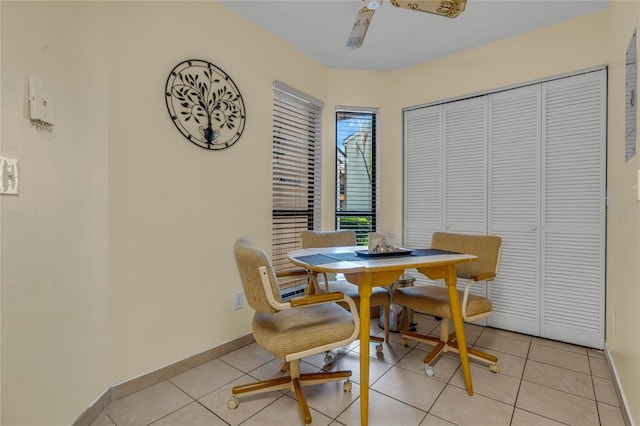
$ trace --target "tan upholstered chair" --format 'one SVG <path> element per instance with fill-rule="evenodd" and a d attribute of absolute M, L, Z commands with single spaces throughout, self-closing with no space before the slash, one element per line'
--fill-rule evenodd
<path fill-rule="evenodd" d="M 490 316 L 492 309 L 491 300 L 470 293 L 471 286 L 478 283 L 486 284 L 495 277 L 498 269 L 501 249 L 501 238 L 497 236 L 478 236 L 438 232 L 433 235 L 431 248 L 455 252 L 471 254 L 478 256 L 477 261 L 455 265 L 458 278 L 467 280 L 465 291 L 458 291 L 461 302 L 462 314 L 464 321 L 471 322 Z M 397 289 L 392 296 L 393 303 L 403 305 L 418 312 L 429 314 L 442 318 L 440 334 L 440 339 L 413 332 L 402 331 L 403 341 L 412 340 L 434 345 L 433 350 L 424 358 L 425 372 L 429 377 L 435 374 L 431 364 L 441 352 L 452 351 L 458 352 L 455 333 L 449 334 L 449 322 L 452 318 L 447 288 L 430 285 L 426 286 L 406 287 Z M 499 368 L 496 357 L 473 348 L 468 348 L 469 357 L 490 362 L 490 371 L 499 372 Z"/>
<path fill-rule="evenodd" d="M 309 230 L 301 232 L 301 242 L 303 248 L 322 247 L 336 247 L 357 246 L 357 241 L 355 232 L 350 230 L 330 231 L 313 231 Z M 390 295 L 388 291 L 381 287 L 373 287 L 372 294 L 370 300 L 370 306 L 373 307 L 383 306 L 384 312 L 384 324 L 385 336 L 384 340 L 376 336 L 371 336 L 370 339 L 379 343 L 376 347 L 377 352 L 383 352 L 382 342 L 389 341 L 390 315 Z M 318 288 L 315 289 L 316 292 L 327 292 L 336 291 L 344 293 L 353 299 L 359 310 L 360 302 L 357 286 L 344 282 L 338 282 L 327 276 L 327 274 L 322 273 L 317 275 L 317 281 L 312 281 Z M 330 358 L 324 361 L 330 364 Z"/>
<path fill-rule="evenodd" d="M 354 341 L 359 333 L 359 321 L 355 304 L 352 299 L 340 293 L 332 293 L 306 296 L 283 302 L 280 296 L 277 280 L 270 260 L 263 251 L 253 247 L 247 239 L 239 239 L 235 244 L 234 253 L 246 298 L 248 303 L 255 311 L 252 323 L 253 335 L 257 344 L 289 364 L 289 375 L 268 380 L 233 387 L 231 397 L 228 402 L 228 407 L 233 410 L 240 403 L 238 395 L 283 390 L 290 390 L 295 392 L 305 424 L 310 424 L 312 420 L 310 412 L 302 391 L 302 386 L 341 380 L 346 380 L 343 386 L 345 391 L 351 391 L 350 371 L 323 372 L 304 374 L 300 374 L 300 362 L 301 358 L 344 346 Z M 340 306 L 336 302 L 347 303 L 351 308 L 351 313 Z"/>

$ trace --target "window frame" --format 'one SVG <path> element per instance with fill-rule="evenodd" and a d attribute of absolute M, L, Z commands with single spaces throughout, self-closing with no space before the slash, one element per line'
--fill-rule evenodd
<path fill-rule="evenodd" d="M 356 233 L 359 246 L 368 244 L 368 233 L 378 231 L 380 199 L 379 192 L 380 185 L 379 176 L 379 135 L 380 115 L 379 108 L 359 107 L 337 106 L 335 113 L 335 155 L 334 159 L 335 163 L 334 175 L 335 179 L 334 192 L 334 209 L 335 217 L 334 221 L 336 230 L 347 229 L 353 229 Z M 340 176 L 341 165 L 346 162 L 341 162 L 341 153 L 339 139 L 341 138 L 339 126 L 340 117 L 351 114 L 355 117 L 359 114 L 371 115 L 371 169 L 372 178 L 370 178 L 371 186 L 371 198 L 370 209 L 362 209 L 356 210 L 340 209 L 341 197 L 341 187 L 344 182 Z M 347 217 L 366 217 L 371 219 L 371 226 L 361 230 L 358 225 L 348 227 L 341 224 L 341 219 Z"/>

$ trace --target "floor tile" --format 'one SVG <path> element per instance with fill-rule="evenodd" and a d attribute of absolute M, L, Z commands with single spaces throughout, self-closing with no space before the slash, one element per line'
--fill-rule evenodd
<path fill-rule="evenodd" d="M 520 384 L 520 379 L 516 378 L 500 373 L 496 374 L 488 369 L 472 365 L 471 370 L 472 382 L 474 394 L 482 395 L 490 398 L 514 406 L 517 394 Z M 449 383 L 464 390 L 466 386 L 462 369 L 459 368 Z"/>
<path fill-rule="evenodd" d="M 187 405 L 194 401 L 188 395 L 168 381 L 164 381 L 123 398 L 113 401 L 108 405 L 106 410 L 108 415 L 117 426 L 132 426 L 147 425 Z"/>
<path fill-rule="evenodd" d="M 269 352 L 259 346 L 254 342 L 219 358 L 219 359 L 244 372 L 248 372 L 274 359 L 274 356 Z"/>
<path fill-rule="evenodd" d="M 458 352 L 449 351 L 441 354 L 432 364 L 436 376 L 425 376 L 423 359 L 433 346 L 413 341 L 403 346 L 400 333 L 391 333 L 382 353 L 376 353 L 375 344 L 370 345 L 370 383 L 369 422 L 370 426 L 438 426 L 491 425 L 534 426 L 579 425 L 624 426 L 623 414 L 604 351 L 466 323 L 465 330 L 470 345 L 498 357 L 500 373 L 489 371 L 488 362 L 470 359 L 474 396 L 467 395 Z M 232 386 L 287 376 L 289 371 L 281 371 L 282 362 L 253 342 L 219 358 L 183 372 L 167 380 L 111 402 L 90 426 L 171 426 L 224 425 L 237 426 L 302 425 L 303 421 L 295 393 L 288 389 L 240 396 L 237 409 L 228 409 Z M 331 351 L 336 360 L 326 367 L 324 353 L 304 358 L 299 366 L 302 373 L 326 371 L 351 370 L 352 392 L 343 392 L 343 380 L 303 387 L 303 392 L 310 408 L 314 425 L 347 426 L 360 424 L 360 393 L 359 341 Z M 420 332 L 439 336 L 440 322 L 430 316 L 414 313 L 414 319 Z M 375 319 L 371 320 L 371 332 L 384 336 Z"/>
<path fill-rule="evenodd" d="M 243 423 L 242 426 L 297 426 L 295 425 L 305 426 L 298 403 L 296 400 L 285 395 L 277 399 L 277 400 L 260 411 Z M 322 426 L 329 425 L 333 420 L 325 415 L 311 408 L 310 409 L 313 426 Z"/>
<path fill-rule="evenodd" d="M 515 336 L 492 332 L 482 333 L 475 344 L 479 349 L 483 348 L 489 352 L 493 351 L 497 351 L 521 357 L 526 358 L 530 347 L 530 342 Z"/>
<path fill-rule="evenodd" d="M 587 355 L 587 348 L 580 346 L 567 343 L 536 337 L 532 337 L 532 343 L 545 346 L 552 348 L 559 349 L 567 351 L 576 353 L 582 355 Z"/>
<path fill-rule="evenodd" d="M 500 371 L 499 374 L 521 379 L 525 368 L 526 358 L 516 356 L 494 350 L 490 350 L 489 353 L 497 357 Z M 479 366 L 488 370 L 489 363 L 485 361 L 470 359 L 471 365 Z M 485 352 L 488 350 L 483 348 Z M 460 356 L 457 353 L 456 356 Z"/>
<path fill-rule="evenodd" d="M 373 390 L 369 392 L 369 405 L 368 422 L 369 426 L 388 426 L 392 425 L 413 426 L 419 426 L 426 414 L 426 412 L 410 406 Z M 361 424 L 360 419 L 360 397 L 358 400 L 344 411 L 336 420 L 342 424 L 349 426 L 358 426 Z"/>
<path fill-rule="evenodd" d="M 533 343 L 531 346 L 530 352 L 528 358 L 532 360 L 564 368 L 583 373 L 590 374 L 589 360 L 587 354 L 579 354 L 561 349 L 545 346 Z"/>
<path fill-rule="evenodd" d="M 513 411 L 513 406 L 476 394 L 469 396 L 465 390 L 451 385 L 448 385 L 438 399 L 430 412 L 434 415 L 460 426 L 492 426 L 509 425 Z"/>
<path fill-rule="evenodd" d="M 455 358 L 451 358 L 443 356 L 438 356 L 431 364 L 434 374 L 430 379 L 446 383 L 448 383 L 451 378 L 460 365 L 460 361 Z M 396 364 L 398 367 L 406 369 L 415 373 L 425 375 L 425 370 L 424 357 L 426 356 L 426 352 L 422 351 L 417 348 L 415 348 Z"/>
<path fill-rule="evenodd" d="M 194 402 L 186 406 L 153 423 L 152 426 L 174 426 L 178 425 L 201 426 L 225 426 L 228 424 L 198 403 Z"/>
<path fill-rule="evenodd" d="M 483 334 L 488 335 L 486 336 L 494 335 L 527 342 L 531 342 L 534 338 L 530 336 L 506 330 L 499 329 L 490 327 L 483 328 Z"/>
<path fill-rule="evenodd" d="M 344 391 L 343 385 L 344 380 L 337 381 L 308 386 L 303 386 L 302 390 L 309 407 L 310 407 L 332 418 L 336 418 L 341 413 L 356 400 L 360 397 L 360 386 L 356 383 L 352 383 L 351 391 Z M 291 392 L 290 396 L 295 398 L 295 393 Z"/>
<path fill-rule="evenodd" d="M 281 367 L 283 364 L 282 360 L 274 359 L 266 364 L 265 364 L 258 368 L 253 370 L 249 373 L 250 377 L 246 382 L 254 381 L 259 380 L 267 380 L 279 377 L 284 377 L 289 375 L 288 370 L 282 371 Z M 315 365 L 313 368 L 316 369 Z"/>
<path fill-rule="evenodd" d="M 394 342 L 388 343 L 383 343 L 383 348 L 382 352 L 377 352 L 374 346 L 372 346 L 372 350 L 369 352 L 371 357 L 383 362 L 393 365 L 405 356 L 409 352 L 412 350 L 412 346 L 403 346 L 401 342 L 395 343 Z M 359 352 L 359 348 L 357 351 Z"/>
<path fill-rule="evenodd" d="M 235 386 L 252 382 L 253 380 L 250 376 L 244 375 L 238 379 L 221 387 L 199 399 L 198 402 L 229 424 L 235 426 L 245 421 L 278 399 L 284 396 L 282 392 L 278 391 L 240 395 L 239 398 L 239 405 L 234 409 L 229 409 L 227 404 L 232 394 L 231 389 Z"/>
<path fill-rule="evenodd" d="M 612 376 L 610 370 L 606 361 L 604 358 L 600 358 L 590 357 L 589 360 L 591 374 L 598 377 L 611 380 Z"/>
<path fill-rule="evenodd" d="M 193 398 L 197 399 L 225 384 L 240 377 L 243 373 L 239 370 L 217 359 L 216 359 L 180 374 L 170 379 L 170 381 Z"/>
<path fill-rule="evenodd" d="M 523 379 L 528 381 L 590 399 L 595 399 L 594 390 L 594 386 L 590 375 L 563 368 L 557 367 L 531 360 L 528 360 L 526 366 Z"/>
<path fill-rule="evenodd" d="M 624 426 L 625 424 L 623 416 L 621 411 L 619 407 L 613 406 L 598 402 L 597 404 L 600 420 L 600 424 L 604 426 Z"/>
<path fill-rule="evenodd" d="M 372 389 L 398 400 L 400 400 L 427 413 L 446 385 L 444 382 L 433 380 L 422 373 L 417 373 L 398 367 L 393 367 L 382 376 L 372 387 Z"/>
<path fill-rule="evenodd" d="M 455 426 L 455 424 L 435 416 L 431 414 L 427 414 L 427 415 L 423 421 L 420 425 L 421 426 Z"/>
<path fill-rule="evenodd" d="M 533 413 L 517 408 L 516 408 L 512 417 L 511 426 L 561 426 L 565 424 L 556 421 Z"/>
<path fill-rule="evenodd" d="M 597 410 L 595 401 L 557 390 L 529 382 L 523 381 L 521 385 L 516 404 L 516 407 L 566 424 L 586 426 L 599 424 Z"/>
<path fill-rule="evenodd" d="M 593 379 L 593 383 L 595 391 L 595 396 L 597 401 L 600 402 L 615 406 L 619 406 L 618 397 L 612 380 L 609 380 L 594 376 Z"/>
<path fill-rule="evenodd" d="M 360 371 L 359 354 L 355 350 L 336 360 L 333 364 L 324 368 L 327 371 L 350 370 L 352 373 L 351 380 L 356 383 L 360 384 Z M 392 367 L 391 365 L 376 359 L 370 358 L 369 363 L 369 380 L 370 384 L 374 383 L 388 370 Z"/>

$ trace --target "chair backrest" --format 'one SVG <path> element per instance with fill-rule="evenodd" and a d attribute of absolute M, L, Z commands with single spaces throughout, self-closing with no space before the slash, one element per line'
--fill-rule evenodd
<path fill-rule="evenodd" d="M 468 279 L 483 273 L 497 273 L 501 248 L 501 237 L 497 236 L 482 236 L 450 233 L 444 232 L 437 232 L 433 234 L 431 247 L 436 249 L 445 250 L 461 253 L 472 254 L 478 257 L 477 261 L 465 263 L 456 264 L 457 276 Z"/>
<path fill-rule="evenodd" d="M 301 232 L 301 240 L 303 248 L 320 247 L 333 247 L 356 246 L 357 244 L 356 233 L 351 230 L 327 231 L 318 231 L 306 230 Z"/>
<path fill-rule="evenodd" d="M 281 302 L 280 294 L 276 276 L 270 260 L 264 251 L 254 247 L 248 240 L 241 238 L 236 241 L 234 248 L 234 253 L 243 288 L 248 304 L 257 312 L 273 313 L 278 312 L 271 305 L 267 299 L 259 270 L 260 266 L 266 266 L 272 291 L 276 301 Z"/>

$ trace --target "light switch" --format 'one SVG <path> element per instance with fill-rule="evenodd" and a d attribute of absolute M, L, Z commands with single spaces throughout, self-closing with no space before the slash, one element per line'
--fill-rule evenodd
<path fill-rule="evenodd" d="M 2 157 L 0 157 L 0 194 L 7 194 L 18 195 L 18 185 L 19 181 L 18 176 L 18 160 Z"/>

